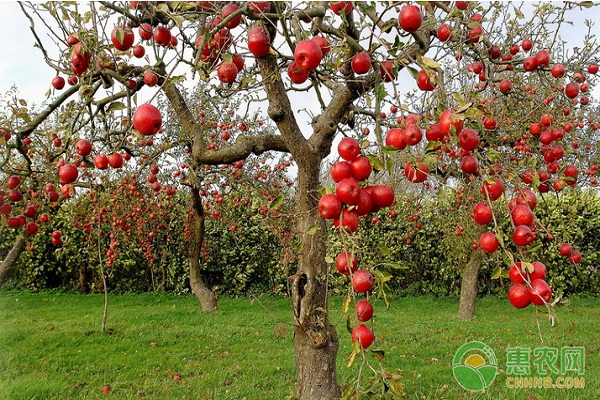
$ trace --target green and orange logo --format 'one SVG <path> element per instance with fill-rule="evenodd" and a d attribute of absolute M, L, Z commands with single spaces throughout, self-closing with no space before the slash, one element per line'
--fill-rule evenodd
<path fill-rule="evenodd" d="M 498 369 L 498 363 L 494 351 L 483 342 L 475 341 L 471 341 L 460 347 L 455 354 L 453 361 L 453 374 L 460 386 L 467 390 L 478 392 L 485 390 L 492 384 L 496 376 Z"/>

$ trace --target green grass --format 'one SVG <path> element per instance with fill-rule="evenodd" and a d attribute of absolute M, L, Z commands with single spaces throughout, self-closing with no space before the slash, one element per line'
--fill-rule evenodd
<path fill-rule="evenodd" d="M 220 298 L 218 314 L 201 314 L 194 298 L 187 296 L 140 294 L 110 296 L 108 334 L 100 333 L 103 300 L 101 295 L 2 292 L 0 296 L 0 399 L 135 399 L 285 399 L 293 396 L 295 377 L 291 309 L 286 299 L 263 298 L 259 300 Z M 600 399 L 600 331 L 598 314 L 600 303 L 597 299 L 574 299 L 569 306 L 558 308 L 559 325 L 551 329 L 543 316 L 541 322 L 544 344 L 540 342 L 533 308 L 518 311 L 505 301 L 489 297 L 479 300 L 476 321 L 466 322 L 456 319 L 457 301 L 424 297 L 396 298 L 388 311 L 381 302 L 375 302 L 377 346 L 386 351 L 385 368 L 391 372 L 401 372 L 407 399 Z M 560 348 L 567 345 L 586 346 L 585 389 L 508 389 L 505 383 L 506 348 L 515 346 L 536 348 L 544 346 Z M 497 353 L 500 371 L 492 387 L 482 394 L 471 394 L 460 387 L 453 378 L 451 365 L 454 353 L 464 343 L 472 340 L 484 341 Z M 344 322 L 340 321 L 339 379 L 343 385 L 356 375 L 359 362 L 347 369 L 346 360 L 352 349 Z M 341 299 L 337 298 L 332 301 L 332 322 L 338 322 Z M 102 393 L 101 387 L 111 384 L 111 394 Z M 175 372 L 183 377 L 179 382 L 172 379 Z"/>

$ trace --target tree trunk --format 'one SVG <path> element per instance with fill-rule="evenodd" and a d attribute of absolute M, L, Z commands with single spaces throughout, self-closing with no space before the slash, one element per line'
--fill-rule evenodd
<path fill-rule="evenodd" d="M 296 397 L 300 400 L 328 400 L 340 398 L 341 393 L 336 374 L 336 360 L 339 343 L 335 327 L 328 322 L 327 285 L 328 266 L 325 260 L 325 242 L 324 237 L 326 226 L 323 219 L 319 216 L 317 208 L 318 199 L 320 160 L 314 155 L 314 162 L 302 163 L 310 168 L 299 168 L 298 177 L 298 232 L 302 245 L 299 257 L 299 268 L 293 282 L 292 301 L 296 325 L 295 336 L 295 357 L 297 374 Z"/>
<path fill-rule="evenodd" d="M 191 230 L 191 236 L 189 246 L 190 288 L 200 303 L 203 312 L 215 312 L 217 309 L 217 294 L 207 288 L 201 276 L 201 267 L 200 263 L 201 251 L 204 238 L 204 212 L 201 198 L 197 189 L 193 188 L 191 190 L 192 209 L 194 214 L 194 218 L 190 228 Z"/>
<path fill-rule="evenodd" d="M 472 249 L 469 254 L 468 261 L 463 271 L 460 295 L 458 317 L 462 319 L 469 320 L 474 318 L 477 294 L 477 286 L 479 273 L 483 257 L 482 251 L 478 249 Z"/>
<path fill-rule="evenodd" d="M 26 246 L 26 241 L 24 237 L 19 236 L 8 253 L 5 257 L 0 265 L 0 289 L 9 278 L 16 265 L 19 258 L 21 254 L 24 250 Z"/>

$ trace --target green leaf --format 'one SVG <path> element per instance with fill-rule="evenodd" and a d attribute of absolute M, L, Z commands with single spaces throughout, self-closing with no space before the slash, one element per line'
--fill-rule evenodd
<path fill-rule="evenodd" d="M 269 209 L 272 210 L 279 208 L 283 203 L 284 199 L 282 194 L 280 194 L 273 200 L 271 202 L 269 206 Z"/>
<path fill-rule="evenodd" d="M 501 277 L 502 276 L 503 268 L 499 265 L 497 265 L 494 269 L 491 276 L 492 279 L 497 279 Z"/>
<path fill-rule="evenodd" d="M 517 18 L 522 19 L 526 18 L 525 17 L 523 13 L 516 7 L 513 4 L 513 9 Z"/>
<path fill-rule="evenodd" d="M 342 313 L 344 314 L 348 313 L 350 306 L 350 305 L 352 298 L 348 295 L 344 297 L 344 298 L 342 306 Z"/>
<path fill-rule="evenodd" d="M 419 71 L 412 67 L 408 66 L 406 68 L 412 77 L 416 80 L 418 79 L 418 75 Z"/>
<path fill-rule="evenodd" d="M 385 257 L 389 257 L 391 256 L 391 252 L 389 248 L 383 243 L 379 243 L 378 246 L 380 251 Z"/>
<path fill-rule="evenodd" d="M 307 232 L 309 235 L 313 235 L 321 229 L 319 226 L 315 225 L 311 226 L 307 231 Z"/>
<path fill-rule="evenodd" d="M 117 111 L 123 110 L 126 109 L 126 105 L 124 103 L 120 102 L 111 102 L 107 109 L 108 112 Z"/>
<path fill-rule="evenodd" d="M 418 63 L 428 68 L 433 69 L 439 69 L 440 65 L 439 63 L 432 59 L 428 57 L 421 56 L 418 60 Z"/>

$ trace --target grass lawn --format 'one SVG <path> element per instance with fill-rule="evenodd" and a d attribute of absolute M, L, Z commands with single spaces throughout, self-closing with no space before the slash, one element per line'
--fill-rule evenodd
<path fill-rule="evenodd" d="M 263 298 L 259 300 L 220 298 L 218 314 L 201 314 L 194 297 L 147 294 L 111 295 L 110 299 L 107 335 L 100 332 L 103 300 L 101 295 L 0 292 L 0 399 L 216 399 L 259 400 L 292 398 L 295 378 L 291 309 L 287 299 Z M 543 315 L 540 322 L 544 339 L 542 344 L 537 330 L 534 309 L 516 310 L 507 301 L 491 298 L 479 299 L 476 321 L 467 322 L 456 319 L 457 300 L 426 297 L 396 298 L 388 311 L 381 302 L 375 302 L 377 347 L 386 351 L 385 367 L 389 372 L 401 373 L 407 399 L 600 399 L 600 301 L 596 299 L 573 299 L 568 306 L 557 308 L 559 324 L 551 329 Z M 559 349 L 568 346 L 585 346 L 585 388 L 516 389 L 507 387 L 506 349 L 517 346 L 532 349 L 546 347 Z M 455 352 L 463 344 L 473 340 L 483 341 L 495 351 L 498 361 L 499 372 L 492 386 L 484 393 L 470 393 L 459 386 L 453 377 L 452 360 Z M 341 298 L 332 300 L 332 321 L 338 323 L 340 338 L 338 375 L 342 384 L 349 382 L 357 372 L 359 361 L 348 369 L 345 362 L 352 349 L 344 321 L 340 320 Z M 534 367 L 532 355 L 530 377 L 540 376 Z M 112 391 L 108 394 L 101 391 L 103 385 L 111 385 Z M 563 377 L 579 377 L 576 372 L 570 371 Z M 180 374 L 182 380 L 174 381 L 173 374 Z"/>

